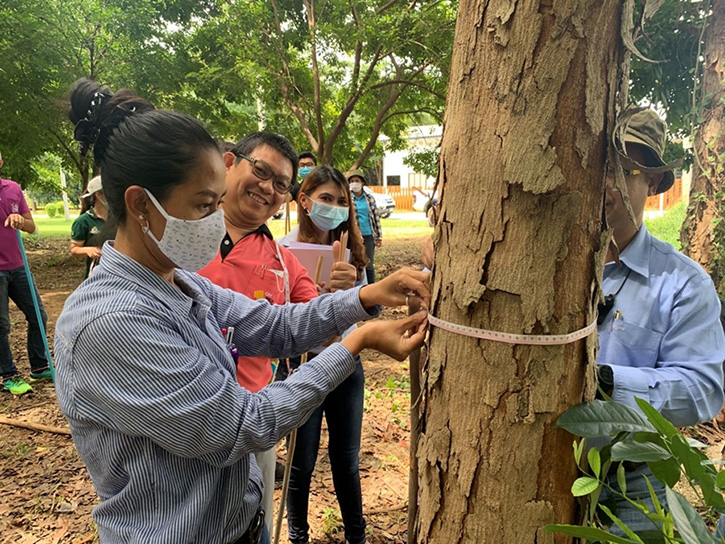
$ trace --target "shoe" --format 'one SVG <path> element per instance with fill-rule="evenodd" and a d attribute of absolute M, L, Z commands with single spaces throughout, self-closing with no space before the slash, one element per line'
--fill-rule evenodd
<path fill-rule="evenodd" d="M 45 368 L 47 369 L 36 372 L 31 371 L 30 376 L 30 382 L 45 381 L 52 381 L 52 374 L 50 368 Z"/>
<path fill-rule="evenodd" d="M 277 462 L 276 461 L 275 468 L 275 483 L 282 483 L 284 479 L 285 467 L 285 465 L 281 463 Z"/>
<path fill-rule="evenodd" d="M 3 387 L 11 393 L 18 396 L 32 391 L 32 388 L 22 377 L 16 376 L 3 381 Z"/>

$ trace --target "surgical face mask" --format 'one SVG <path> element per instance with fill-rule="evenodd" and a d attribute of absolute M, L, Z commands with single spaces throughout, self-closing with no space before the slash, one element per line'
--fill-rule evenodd
<path fill-rule="evenodd" d="M 304 166 L 306 167 L 300 167 L 299 170 L 299 178 L 304 180 L 314 168 L 315 167 Z"/>
<path fill-rule="evenodd" d="M 160 251 L 179 268 L 189 271 L 194 272 L 206 266 L 216 255 L 226 231 L 223 211 L 219 209 L 208 216 L 198 220 L 183 220 L 169 215 L 150 192 L 145 191 L 156 208 L 166 219 L 166 225 L 160 241 L 155 237 L 147 225 L 141 228 L 156 243 Z"/>
<path fill-rule="evenodd" d="M 312 208 L 308 213 L 309 217 L 320 230 L 327 231 L 333 230 L 348 219 L 349 207 L 334 206 L 310 199 L 312 202 Z"/>
<path fill-rule="evenodd" d="M 349 186 L 352 192 L 358 193 L 363 190 L 362 189 L 362 183 L 360 182 L 350 182 Z"/>

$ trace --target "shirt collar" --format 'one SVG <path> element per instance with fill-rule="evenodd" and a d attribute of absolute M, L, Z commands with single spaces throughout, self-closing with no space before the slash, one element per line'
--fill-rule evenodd
<path fill-rule="evenodd" d="M 96 213 L 93 207 L 92 207 L 87 210 L 88 215 L 95 219 L 97 219 L 99 218 Z"/>
<path fill-rule="evenodd" d="M 634 237 L 620 255 L 620 260 L 629 268 L 635 272 L 646 278 L 649 277 L 649 261 L 650 253 L 649 249 L 651 236 L 648 232 L 643 222 L 640 228 Z"/>
<path fill-rule="evenodd" d="M 233 248 L 235 244 L 233 243 L 232 239 L 228 233 L 226 233 L 220 245 L 220 249 L 222 260 L 226 258 Z M 242 239 L 252 234 L 259 233 L 265 236 L 270 240 L 274 240 L 273 236 L 268 226 L 264 223 L 254 230 L 246 234 Z"/>
<path fill-rule="evenodd" d="M 152 271 L 126 255 L 113 248 L 113 241 L 106 241 L 103 247 L 103 256 L 101 262 L 102 268 L 109 273 L 120 276 L 150 292 L 154 298 L 165 304 L 170 305 L 175 312 L 182 312 L 189 314 L 195 299 L 209 304 L 205 296 L 185 278 L 180 278 L 184 271 L 175 270 L 175 279 L 181 279 L 184 286 L 191 292 L 192 296 L 188 296 Z"/>

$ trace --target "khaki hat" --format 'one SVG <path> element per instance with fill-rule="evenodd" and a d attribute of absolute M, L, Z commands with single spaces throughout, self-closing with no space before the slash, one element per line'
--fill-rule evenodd
<path fill-rule="evenodd" d="M 354 177 L 358 177 L 362 179 L 362 180 L 365 184 L 367 183 L 363 170 L 359 169 L 355 169 L 350 172 L 347 176 L 347 180 L 350 181 L 350 179 Z"/>
<path fill-rule="evenodd" d="M 656 194 L 662 193 L 668 190 L 674 184 L 674 174 L 670 166 L 663 159 L 667 136 L 667 125 L 656 112 L 650 109 L 645 109 L 633 114 L 627 121 L 623 139 L 626 153 L 626 143 L 639 144 L 651 150 L 659 163 L 655 165 L 649 164 L 643 166 L 654 167 L 652 172 L 663 173 L 663 177 L 657 187 Z M 668 167 L 664 171 L 660 167 Z"/>
<path fill-rule="evenodd" d="M 87 192 L 80 197 L 83 198 L 87 198 L 89 197 L 98 191 L 102 190 L 102 181 L 101 176 L 94 176 L 88 183 L 87 188 Z"/>

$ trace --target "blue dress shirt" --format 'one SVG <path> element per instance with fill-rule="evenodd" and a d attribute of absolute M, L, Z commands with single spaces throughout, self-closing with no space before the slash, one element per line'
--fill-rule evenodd
<path fill-rule="evenodd" d="M 262 476 L 249 454 L 270 449 L 281 438 L 304 422 L 329 393 L 355 369 L 355 359 L 341 344 L 334 344 L 284 382 L 273 383 L 254 395 L 237 384 L 235 364 L 221 334 L 222 327 L 235 327 L 234 339 L 240 354 L 276 357 L 299 354 L 344 331 L 351 323 L 372 317 L 359 303 L 359 288 L 322 296 L 305 305 L 275 306 L 217 287 L 196 274 L 176 270 L 175 279 L 178 289 L 106 243 L 99 268 L 69 297 L 56 326 L 57 399 L 69 422 L 75 444 L 86 465 L 101 502 L 93 511 L 102 543 L 175 544 L 186 543 L 229 544 L 245 532 L 261 500 Z"/>
<path fill-rule="evenodd" d="M 605 294 L 617 293 L 613 308 L 599 328 L 599 350 L 598 363 L 612 366 L 614 378 L 613 400 L 635 407 L 634 396 L 645 399 L 676 426 L 686 426 L 706 421 L 714 417 L 723 406 L 723 362 L 725 358 L 725 337 L 720 320 L 720 303 L 711 278 L 698 264 L 675 250 L 672 246 L 653 237 L 644 225 L 620 255 L 621 268 L 613 262 L 606 264 L 603 276 L 603 289 Z"/>

